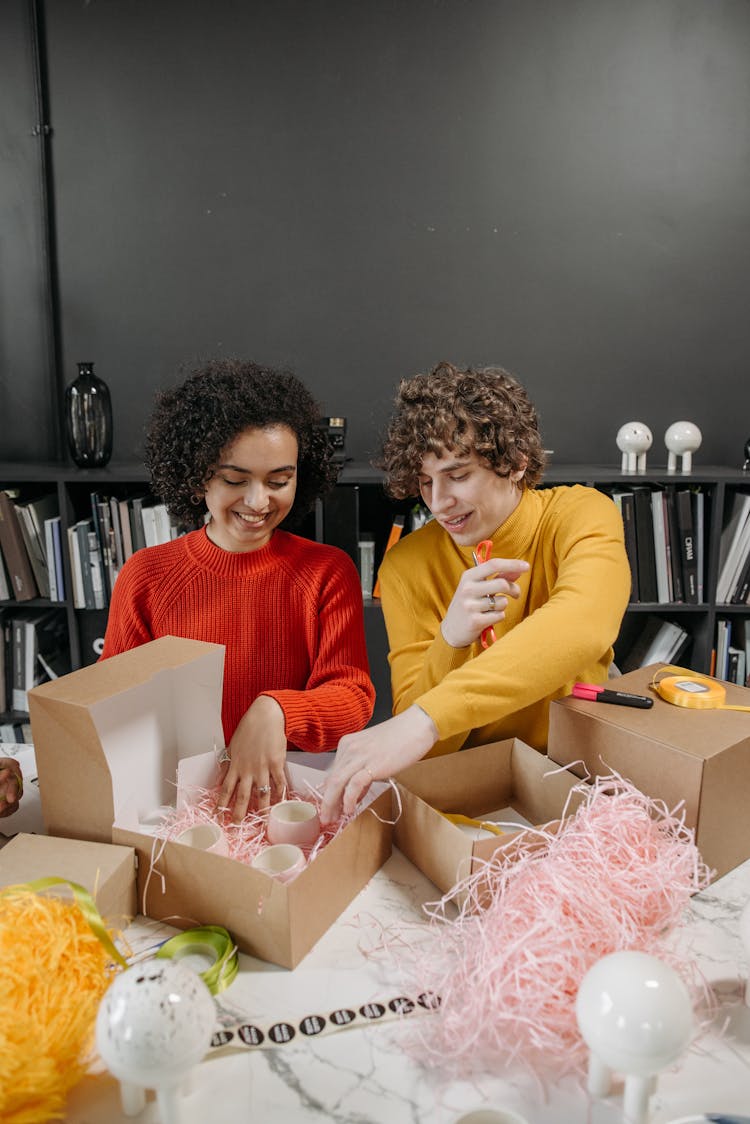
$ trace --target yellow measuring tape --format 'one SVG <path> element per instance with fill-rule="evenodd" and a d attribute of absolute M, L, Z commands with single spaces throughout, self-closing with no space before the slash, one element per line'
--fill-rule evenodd
<path fill-rule="evenodd" d="M 702 676 L 675 666 L 666 666 L 658 671 L 652 680 L 651 687 L 667 702 L 687 709 L 719 709 L 750 712 L 750 706 L 726 704 L 726 688 L 713 678 Z"/>
<path fill-rule="evenodd" d="M 239 964 L 237 950 L 228 931 L 221 926 L 203 926 L 193 928 L 169 938 L 155 953 L 155 957 L 187 961 L 198 973 L 214 996 L 228 988 L 238 974 Z"/>
<path fill-rule="evenodd" d="M 449 821 L 458 826 L 470 826 L 479 829 L 483 829 L 495 835 L 502 835 L 506 833 L 494 822 L 474 819 L 458 813 L 452 813 L 440 812 L 440 814 Z"/>

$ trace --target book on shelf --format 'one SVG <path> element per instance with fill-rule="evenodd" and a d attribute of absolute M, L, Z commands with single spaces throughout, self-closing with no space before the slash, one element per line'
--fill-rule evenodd
<path fill-rule="evenodd" d="M 750 492 L 737 491 L 733 495 L 721 533 L 719 552 L 719 566 L 715 600 L 720 604 L 728 604 L 742 565 L 743 547 L 750 549 L 746 535 L 750 526 Z"/>
<path fill-rule="evenodd" d="M 643 603 L 658 603 L 658 592 L 651 495 L 651 489 L 644 487 L 633 488 L 635 514 L 639 601 Z"/>
<path fill-rule="evenodd" d="M 144 503 L 141 507 L 141 515 L 146 546 L 153 546 L 169 542 L 174 536 L 171 521 L 165 503 L 158 502 Z"/>
<path fill-rule="evenodd" d="M 726 681 L 728 676 L 729 649 L 731 644 L 732 634 L 732 622 L 726 618 L 719 618 L 716 623 L 716 639 L 714 676 L 718 679 Z"/>
<path fill-rule="evenodd" d="M 730 597 L 731 604 L 750 604 L 750 545 L 747 551 L 735 585 Z"/>
<path fill-rule="evenodd" d="M 0 490 L 0 544 L 10 579 L 12 593 L 17 601 L 32 600 L 38 596 L 38 588 L 24 540 L 17 510 L 14 501 L 7 491 Z"/>
<path fill-rule="evenodd" d="M 66 621 L 64 613 L 56 608 L 45 611 L 24 610 L 15 612 L 11 620 L 12 636 L 11 652 L 12 664 L 12 709 L 17 712 L 28 713 L 28 691 L 40 684 L 70 671 L 70 663 Z"/>
<path fill-rule="evenodd" d="M 663 604 L 667 604 L 672 600 L 671 593 L 671 576 L 669 570 L 669 564 L 667 532 L 665 518 L 664 499 L 662 490 L 654 490 L 651 494 L 651 500 L 655 563 L 657 586 L 657 602 Z"/>
<path fill-rule="evenodd" d="M 678 489 L 676 493 L 676 502 L 683 591 L 683 601 L 688 604 L 698 604 L 698 575 L 696 549 L 696 540 L 693 513 L 692 496 L 689 489 Z"/>
<path fill-rule="evenodd" d="M 108 602 L 106 568 L 102 555 L 101 544 L 98 536 L 94 530 L 88 530 L 88 562 L 90 570 L 93 595 L 93 609 L 103 609 Z"/>
<path fill-rule="evenodd" d="M 728 646 L 728 679 L 740 685 L 750 687 L 750 618 L 737 617 L 732 620 L 731 636 Z"/>
<path fill-rule="evenodd" d="M 67 528 L 68 549 L 72 589 L 73 604 L 76 609 L 86 608 L 82 571 L 79 540 L 77 530 L 77 523 Z"/>
<path fill-rule="evenodd" d="M 132 543 L 134 552 L 147 546 L 142 515 L 142 510 L 147 500 L 146 496 L 140 496 L 131 498 L 130 505 L 130 520 Z"/>
<path fill-rule="evenodd" d="M 131 522 L 131 510 L 129 502 L 126 498 L 118 502 L 120 531 L 122 540 L 122 546 L 123 562 L 127 560 L 133 554 L 133 548 Z"/>
<path fill-rule="evenodd" d="M 22 534 L 37 585 L 38 592 L 41 597 L 50 598 L 50 588 L 49 563 L 46 552 L 44 534 L 44 523 L 46 519 L 58 514 L 58 503 L 56 495 L 49 494 L 31 501 L 15 502 Z"/>
<path fill-rule="evenodd" d="M 11 696 L 10 669 L 10 658 L 8 650 L 10 637 L 9 622 L 9 613 L 0 610 L 0 715 L 9 709 L 9 701 Z"/>
<path fill-rule="evenodd" d="M 721 603 L 743 603 L 747 597 L 747 588 L 745 588 L 744 597 L 741 592 L 746 585 L 748 556 L 750 556 L 750 517 L 749 515 L 738 537 L 731 574 L 728 575 L 726 588 L 722 587 L 722 594 Z M 719 600 L 717 589 L 717 601 Z"/>
<path fill-rule="evenodd" d="M 649 615 L 641 631 L 621 664 L 622 673 L 626 673 L 654 663 L 670 663 L 677 659 L 688 645 L 690 638 L 688 631 L 676 622 L 653 615 Z"/>
<path fill-rule="evenodd" d="M 680 537 L 677 509 L 676 491 L 674 487 L 668 486 L 664 491 L 665 518 L 668 529 L 672 595 L 672 601 L 679 603 L 684 601 Z"/>
<path fill-rule="evenodd" d="M 623 523 L 625 550 L 627 555 L 631 574 L 631 584 L 630 603 L 637 603 L 640 599 L 638 576 L 638 560 L 634 501 L 633 492 L 614 490 L 610 495 L 621 514 Z"/>
<path fill-rule="evenodd" d="M 123 565 L 125 560 L 119 501 L 113 497 L 109 498 L 110 517 L 113 540 L 115 577 Z"/>
<path fill-rule="evenodd" d="M 386 544 L 384 554 L 400 539 L 403 533 L 405 524 L 405 515 L 396 515 L 393 520 Z M 380 589 L 379 578 L 376 578 L 375 584 L 373 589 L 372 596 L 376 599 L 380 597 Z"/>
<path fill-rule="evenodd" d="M 11 586 L 1 549 L 0 551 L 0 602 L 10 600 L 12 596 Z"/>
<path fill-rule="evenodd" d="M 62 601 L 66 600 L 66 594 L 62 547 L 62 533 L 61 518 L 59 515 L 45 520 L 44 526 L 45 540 L 45 549 L 47 557 L 50 586 L 50 599 L 54 601 Z"/>
<path fill-rule="evenodd" d="M 705 579 L 705 546 L 706 538 L 705 515 L 705 494 L 699 487 L 692 490 L 693 521 L 695 541 L 697 603 L 702 604 L 706 600 Z"/>
<path fill-rule="evenodd" d="M 93 532 L 96 540 L 90 543 L 90 564 L 97 570 L 92 576 L 101 588 L 101 595 L 97 600 L 102 600 L 102 605 L 96 604 L 97 608 L 109 603 L 115 576 L 113 535 L 109 499 L 94 491 L 90 496 Z"/>

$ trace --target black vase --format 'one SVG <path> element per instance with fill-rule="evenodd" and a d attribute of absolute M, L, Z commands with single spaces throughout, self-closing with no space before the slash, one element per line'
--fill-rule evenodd
<path fill-rule="evenodd" d="M 112 452 L 112 414 L 110 393 L 107 384 L 93 373 L 93 363 L 80 362 L 78 366 L 79 376 L 66 388 L 66 429 L 71 456 L 77 465 L 82 468 L 101 467 L 108 463 Z"/>

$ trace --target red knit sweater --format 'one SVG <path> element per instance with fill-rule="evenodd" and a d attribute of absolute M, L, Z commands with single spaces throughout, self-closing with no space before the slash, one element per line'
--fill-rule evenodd
<path fill-rule="evenodd" d="M 334 749 L 342 735 L 363 728 L 371 717 L 375 692 L 369 676 L 359 578 L 354 564 L 343 551 L 278 530 L 263 549 L 244 553 L 231 553 L 213 545 L 203 528 L 171 542 L 137 551 L 125 564 L 115 582 L 105 638 L 102 660 L 167 634 L 225 645 L 222 718 L 227 745 L 242 715 L 260 693 L 276 698 L 284 713 L 289 746 L 312 752 Z"/>

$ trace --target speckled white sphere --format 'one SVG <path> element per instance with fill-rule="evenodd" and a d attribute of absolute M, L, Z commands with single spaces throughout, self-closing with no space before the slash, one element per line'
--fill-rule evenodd
<path fill-rule="evenodd" d="M 203 1058 L 209 1047 L 216 1022 L 216 1008 L 208 988 L 197 973 L 177 961 L 149 961 L 129 968 L 116 977 L 100 1003 L 96 1024 L 96 1042 L 101 1058 L 111 1073 L 121 1081 L 148 1088 L 154 1088 L 179 1081 L 180 1077 Z"/>
<path fill-rule="evenodd" d="M 667 428 L 664 438 L 665 444 L 668 450 L 678 455 L 695 452 L 700 447 L 702 440 L 702 433 L 696 424 L 686 421 L 677 421 Z"/>
<path fill-rule="evenodd" d="M 584 976 L 577 996 L 576 1013 L 581 1034 L 591 1051 L 610 1069 L 626 1075 L 651 1076 L 676 1060 L 689 1044 L 693 1030 L 693 1014 L 691 1000 L 685 984 L 671 967 L 653 956 L 637 951 L 621 951 L 603 957 Z"/>
<path fill-rule="evenodd" d="M 653 442 L 653 436 L 649 427 L 644 423 L 637 421 L 626 423 L 618 430 L 616 441 L 617 446 L 620 452 L 638 454 L 645 453 L 650 449 Z"/>

